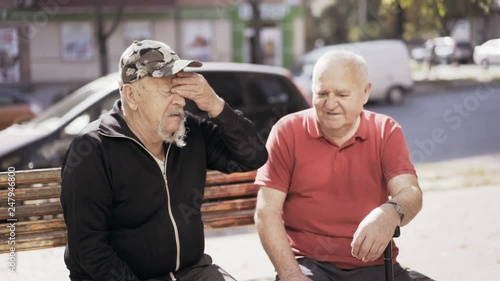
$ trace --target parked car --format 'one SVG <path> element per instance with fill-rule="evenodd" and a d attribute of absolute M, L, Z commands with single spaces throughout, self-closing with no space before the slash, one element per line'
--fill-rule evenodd
<path fill-rule="evenodd" d="M 473 48 L 470 42 L 464 41 L 457 41 L 451 37 L 440 37 L 427 40 L 424 45 L 415 47 L 410 51 L 411 57 L 418 63 L 428 62 L 432 59 L 432 64 L 449 64 L 455 62 L 464 64 L 473 62 L 472 61 Z M 433 47 L 435 53 L 433 57 L 432 55 Z"/>
<path fill-rule="evenodd" d="M 0 95 L 0 130 L 2 130 L 13 124 L 32 119 L 35 115 L 39 113 L 41 109 L 38 105 L 25 96 L 18 93 L 12 92 L 2 92 Z"/>
<path fill-rule="evenodd" d="M 6 170 L 9 166 L 18 169 L 27 169 L 57 167 L 61 166 L 66 151 L 75 136 L 88 124 L 99 117 L 110 109 L 119 97 L 118 84 L 118 74 L 114 73 L 88 83 L 48 109 L 30 122 L 12 126 L 0 133 L 0 168 Z M 246 64 L 228 63 L 205 63 L 201 68 L 191 69 L 203 75 L 218 94 L 235 109 L 241 110 L 247 118 L 253 121 L 261 135 L 266 138 L 275 122 L 286 114 L 306 109 L 310 107 L 299 90 L 289 78 L 290 74 L 286 69 L 279 67 Z M 192 101 L 187 100 L 185 109 L 199 116 L 206 117 L 206 113 L 199 110 Z"/>
<path fill-rule="evenodd" d="M 420 45 L 422 46 L 418 46 L 411 49 L 410 54 L 411 58 L 417 62 L 417 63 L 421 63 L 428 62 L 428 61 L 430 54 L 430 50 L 427 49 L 426 45 Z"/>
<path fill-rule="evenodd" d="M 401 104 L 404 100 L 405 96 L 412 88 L 414 84 L 410 72 L 409 50 L 401 40 L 374 40 L 374 41 L 340 44 L 327 46 L 315 49 L 304 55 L 297 61 L 292 71 L 298 84 L 305 90 L 312 96 L 312 72 L 314 65 L 321 56 L 329 51 L 345 49 L 356 53 L 362 56 L 366 61 L 368 65 L 368 73 L 369 79 L 372 83 L 372 89 L 369 100 L 372 101 L 384 101 L 393 104 Z"/>
<path fill-rule="evenodd" d="M 492 39 L 487 41 L 481 45 L 474 47 L 473 58 L 475 64 L 481 65 L 487 67 L 491 64 L 500 64 L 500 39 Z"/>
<path fill-rule="evenodd" d="M 455 56 L 455 60 L 460 63 L 465 64 L 473 62 L 473 48 L 470 42 L 464 41 L 457 41 L 456 46 Z"/>
<path fill-rule="evenodd" d="M 432 56 L 432 50 L 434 49 L 435 54 L 432 59 L 432 64 L 449 64 L 455 61 L 455 53 L 457 44 L 454 38 L 447 36 L 445 37 L 438 37 L 431 39 L 426 40 L 426 49 L 430 51 L 428 51 L 428 56 Z M 429 61 L 429 58 L 426 60 Z"/>

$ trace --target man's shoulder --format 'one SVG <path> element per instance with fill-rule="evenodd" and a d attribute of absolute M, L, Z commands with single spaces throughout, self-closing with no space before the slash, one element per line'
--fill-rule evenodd
<path fill-rule="evenodd" d="M 371 111 L 367 110 L 363 110 L 362 114 L 365 120 L 367 120 L 371 126 L 375 126 L 379 128 L 382 128 L 388 125 L 398 125 L 397 121 L 395 119 L 388 115 Z"/>
<path fill-rule="evenodd" d="M 97 133 L 101 122 L 101 119 L 97 119 L 90 123 L 86 126 L 80 131 L 79 135 L 92 135 Z"/>
<path fill-rule="evenodd" d="M 78 133 L 72 141 L 72 145 L 75 146 L 80 147 L 88 145 L 95 146 L 100 145 L 102 142 L 102 136 L 98 133 L 100 123 L 100 119 L 97 119 L 86 126 Z"/>

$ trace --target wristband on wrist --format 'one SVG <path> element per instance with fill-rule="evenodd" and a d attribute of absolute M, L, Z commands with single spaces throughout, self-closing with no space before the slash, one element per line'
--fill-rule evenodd
<path fill-rule="evenodd" d="M 389 201 L 385 203 L 388 204 L 392 205 L 399 216 L 400 218 L 400 223 L 402 223 L 404 219 L 404 210 L 399 203 L 393 201 Z"/>

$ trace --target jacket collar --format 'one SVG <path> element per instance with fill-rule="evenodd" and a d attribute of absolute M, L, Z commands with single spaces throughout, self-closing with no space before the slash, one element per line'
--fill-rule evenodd
<path fill-rule="evenodd" d="M 112 109 L 107 113 L 102 116 L 98 131 L 102 135 L 113 137 L 131 138 L 137 141 L 142 144 L 142 143 L 135 135 L 130 129 L 124 118 L 121 100 L 117 100 L 114 105 Z"/>

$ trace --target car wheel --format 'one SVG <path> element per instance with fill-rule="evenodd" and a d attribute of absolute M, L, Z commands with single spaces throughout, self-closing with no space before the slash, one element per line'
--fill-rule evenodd
<path fill-rule="evenodd" d="M 405 94 L 404 90 L 400 87 L 394 87 L 390 89 L 389 90 L 386 95 L 386 101 L 388 104 L 395 105 L 400 105 L 404 102 L 405 98 Z"/>
<path fill-rule="evenodd" d="M 484 60 L 481 60 L 480 64 L 484 69 L 488 69 L 490 64 L 488 60 L 486 59 L 482 59 Z"/>

